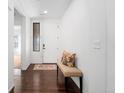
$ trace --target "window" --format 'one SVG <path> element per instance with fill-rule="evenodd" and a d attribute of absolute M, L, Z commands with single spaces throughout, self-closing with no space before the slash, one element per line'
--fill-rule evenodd
<path fill-rule="evenodd" d="M 40 51 L 40 23 L 33 23 L 33 51 L 37 51 L 36 52 Z"/>

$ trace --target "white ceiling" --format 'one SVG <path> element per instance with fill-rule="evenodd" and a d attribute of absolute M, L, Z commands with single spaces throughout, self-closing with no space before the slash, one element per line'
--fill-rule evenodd
<path fill-rule="evenodd" d="M 21 0 L 22 6 L 24 9 L 24 10 L 29 17 L 47 17 L 54 18 L 58 18 L 62 16 L 63 16 L 63 15 L 65 11 L 68 7 L 70 3 L 72 0 Z M 46 10 L 49 12 L 45 15 L 39 15 L 42 14 L 44 10 L 45 11 Z"/>

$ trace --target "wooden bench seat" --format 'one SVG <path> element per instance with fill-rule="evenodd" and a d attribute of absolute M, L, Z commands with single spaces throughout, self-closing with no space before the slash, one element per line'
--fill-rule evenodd
<path fill-rule="evenodd" d="M 74 67 L 69 67 L 64 65 L 60 62 L 57 63 L 58 66 L 61 70 L 65 77 L 78 77 L 82 76 L 82 73 L 78 68 Z"/>
<path fill-rule="evenodd" d="M 58 76 L 58 67 L 60 69 L 63 74 L 65 78 L 65 88 L 67 88 L 67 77 L 79 77 L 80 83 L 80 93 L 82 93 L 82 80 L 83 74 L 82 73 L 78 68 L 74 67 L 69 67 L 65 65 L 64 65 L 60 62 L 58 62 L 57 65 L 57 78 Z"/>

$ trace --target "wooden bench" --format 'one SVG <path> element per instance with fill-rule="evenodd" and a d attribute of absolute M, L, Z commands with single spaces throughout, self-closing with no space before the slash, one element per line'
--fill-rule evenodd
<path fill-rule="evenodd" d="M 80 93 L 82 93 L 82 86 L 83 88 L 82 82 L 83 74 L 82 73 L 78 68 L 74 67 L 69 67 L 65 65 L 64 65 L 60 62 L 58 62 L 57 65 L 57 79 L 58 77 L 58 67 L 60 69 L 63 74 L 65 78 L 65 87 L 67 91 L 67 78 L 70 77 L 79 77 L 80 87 Z"/>

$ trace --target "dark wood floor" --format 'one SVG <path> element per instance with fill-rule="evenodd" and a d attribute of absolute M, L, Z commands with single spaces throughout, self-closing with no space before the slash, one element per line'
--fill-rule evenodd
<path fill-rule="evenodd" d="M 57 72 L 56 70 L 50 71 L 51 70 L 47 71 L 39 70 L 40 71 L 35 71 L 33 70 L 34 64 L 31 64 L 27 70 L 26 71 L 22 71 L 21 74 L 21 76 L 15 76 L 15 87 L 13 91 L 10 93 L 80 93 L 80 91 L 76 84 L 75 84 L 71 78 L 68 78 L 67 84 L 68 88 L 67 86 L 67 91 L 65 91 L 65 88 L 64 77 L 61 71 L 60 70 L 59 68 L 58 80 L 57 77 Z"/>
<path fill-rule="evenodd" d="M 52 71 L 36 71 L 32 70 L 34 66 L 33 64 L 29 66 L 28 70 L 24 71 L 23 70 L 21 74 L 22 74 L 19 78 L 19 76 L 17 77 L 16 75 L 15 80 L 15 87 L 13 92 L 11 93 L 70 93 L 65 91 L 64 82 L 64 78 L 62 74 L 60 73 L 59 72 L 59 77 L 57 81 L 57 79 L 56 70 Z"/>

